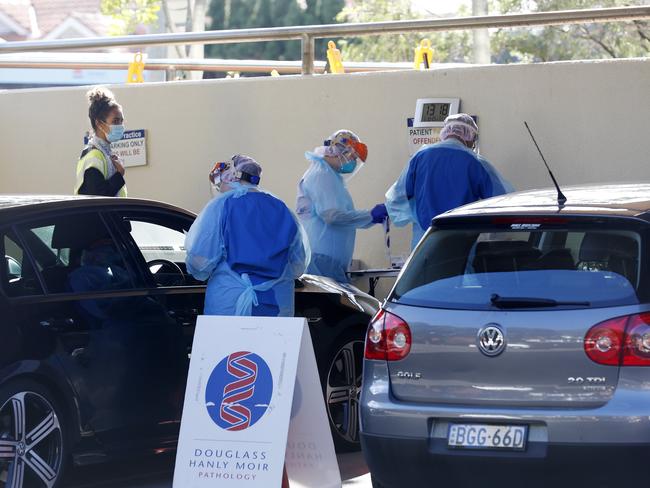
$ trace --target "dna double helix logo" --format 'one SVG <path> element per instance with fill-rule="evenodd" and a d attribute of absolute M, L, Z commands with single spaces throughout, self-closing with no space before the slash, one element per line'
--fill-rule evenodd
<path fill-rule="evenodd" d="M 211 418 L 220 428 L 230 431 L 241 431 L 253 426 L 266 412 L 270 404 L 273 387 L 272 375 L 266 362 L 259 355 L 246 351 L 238 351 L 230 354 L 221 360 L 211 373 L 206 389 L 206 408 Z"/>

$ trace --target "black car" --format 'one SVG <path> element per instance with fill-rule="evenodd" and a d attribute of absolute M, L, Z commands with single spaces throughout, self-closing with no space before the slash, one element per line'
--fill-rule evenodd
<path fill-rule="evenodd" d="M 196 316 L 201 315 L 206 285 L 187 274 L 184 265 L 184 236 L 196 215 L 168 204 L 142 200 L 85 197 L 1 196 L 0 201 L 0 228 L 5 264 L 0 269 L 0 487 L 59 487 L 68 461 L 82 466 L 136 453 L 174 451 L 177 440 Z M 358 448 L 358 399 L 366 324 L 378 307 L 378 301 L 356 289 L 320 277 L 305 275 L 296 284 L 296 315 L 308 318 L 335 442 L 339 451 Z"/>

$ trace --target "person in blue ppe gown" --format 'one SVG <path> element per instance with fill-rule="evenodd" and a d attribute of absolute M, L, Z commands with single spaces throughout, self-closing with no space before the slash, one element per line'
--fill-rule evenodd
<path fill-rule="evenodd" d="M 399 178 L 390 188 L 386 194 L 386 205 L 391 222 L 399 227 L 410 223 L 413 227 L 412 248 L 417 244 L 435 216 L 451 209 L 483 199 L 514 191 L 513 186 L 501 176 L 490 162 L 473 151 L 478 137 L 478 127 L 470 115 L 460 113 L 446 117 L 440 136 L 441 142 L 423 147 L 411 159 Z"/>
<path fill-rule="evenodd" d="M 374 224 L 381 223 L 387 218 L 387 211 L 384 204 L 379 204 L 370 210 L 356 210 L 351 196 L 345 184 L 363 165 L 357 160 L 366 161 L 368 149 L 353 132 L 346 130 L 338 130 L 323 145 L 304 155 L 311 164 L 298 185 L 296 212 L 307 233 L 312 254 L 307 273 L 328 277 L 342 283 L 349 283 L 347 273 L 353 254 L 357 228 L 369 228 Z"/>
<path fill-rule="evenodd" d="M 209 280 L 206 292 L 204 314 L 209 315 L 294 316 L 294 280 L 303 274 L 309 260 L 309 251 L 304 232 L 296 218 L 283 202 L 270 194 L 259 189 L 261 166 L 249 156 L 236 155 L 229 161 L 217 163 L 210 174 L 210 180 L 221 194 L 210 201 L 198 216 L 187 234 L 185 244 L 187 251 L 186 263 L 188 272 L 198 280 Z"/>

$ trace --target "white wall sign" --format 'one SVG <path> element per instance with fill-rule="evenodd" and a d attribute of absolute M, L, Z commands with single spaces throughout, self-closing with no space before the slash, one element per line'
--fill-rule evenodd
<path fill-rule="evenodd" d="M 440 133 L 442 129 L 439 127 L 412 127 L 412 119 L 409 119 L 407 123 L 409 156 L 413 156 L 422 146 L 436 143 L 440 141 Z"/>
<path fill-rule="evenodd" d="M 174 488 L 215 487 L 280 487 L 285 459 L 291 487 L 340 487 L 341 483 L 319 383 L 309 330 L 304 319 L 292 318 L 232 317 L 202 316 L 197 321 L 185 399 L 173 484 Z"/>
<path fill-rule="evenodd" d="M 121 140 L 111 144 L 111 148 L 113 153 L 118 155 L 122 160 L 125 167 L 142 166 L 147 164 L 146 139 L 146 132 L 143 128 L 138 130 L 126 130 Z"/>

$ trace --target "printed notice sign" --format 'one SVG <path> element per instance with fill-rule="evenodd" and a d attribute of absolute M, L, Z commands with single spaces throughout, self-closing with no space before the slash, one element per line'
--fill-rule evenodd
<path fill-rule="evenodd" d="M 174 488 L 215 487 L 280 487 L 285 463 L 289 474 L 291 486 L 328 487 L 340 486 L 340 478 L 324 408 L 309 331 L 305 319 L 298 318 L 200 316 L 197 322 L 187 385 L 173 484 Z M 315 426 L 308 428 L 290 428 L 297 438 L 289 439 L 290 453 L 304 445 L 303 452 L 310 452 L 309 457 L 297 453 L 293 459 L 297 462 L 285 462 L 291 421 L 310 415 Z M 323 471 L 310 474 L 312 468 L 325 470 L 333 481 L 322 484 Z"/>
<path fill-rule="evenodd" d="M 120 157 L 125 167 L 142 166 L 147 164 L 146 137 L 146 129 L 139 129 L 137 130 L 129 130 L 125 131 L 121 139 L 117 142 L 111 143 L 111 149 L 112 153 Z M 84 145 L 87 145 L 90 139 L 90 134 L 86 133 L 83 139 Z"/>
<path fill-rule="evenodd" d="M 408 127 L 409 156 L 413 155 L 421 149 L 425 145 L 433 144 L 440 141 L 440 136 L 441 128 L 429 127 L 420 128 L 414 127 Z"/>
<path fill-rule="evenodd" d="M 123 162 L 125 167 L 142 166 L 147 164 L 146 139 L 145 129 L 138 130 L 131 130 L 125 131 L 122 139 L 111 144 L 111 149 L 113 153 L 118 155 Z"/>

